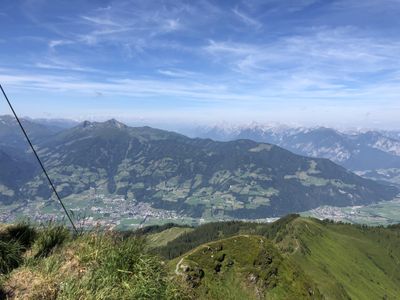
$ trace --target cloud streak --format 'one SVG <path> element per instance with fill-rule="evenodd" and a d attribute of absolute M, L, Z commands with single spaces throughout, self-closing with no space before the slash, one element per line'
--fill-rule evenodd
<path fill-rule="evenodd" d="M 262 23 L 261 23 L 242 12 L 236 7 L 237 8 L 232 9 L 232 11 L 241 21 L 247 25 L 256 28 L 254 29 L 259 29 L 263 27 Z"/>
<path fill-rule="evenodd" d="M 216 58 L 218 62 L 229 66 L 231 70 L 254 80 L 260 80 L 264 79 L 286 88 L 291 88 L 295 90 L 310 89 L 318 90 L 325 89 L 334 91 L 339 90 L 368 88 L 377 84 L 394 81 L 398 79 L 396 71 L 400 68 L 399 54 L 400 50 L 400 42 L 377 38 L 363 37 L 361 33 L 353 28 L 341 28 L 333 30 L 320 28 L 306 34 L 281 38 L 271 43 L 260 44 L 240 43 L 220 41 L 211 41 L 203 50 Z M 371 76 L 375 80 L 369 80 Z"/>

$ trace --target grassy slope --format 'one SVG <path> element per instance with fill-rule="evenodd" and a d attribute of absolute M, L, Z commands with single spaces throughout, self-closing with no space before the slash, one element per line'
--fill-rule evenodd
<path fill-rule="evenodd" d="M 167 245 L 167 243 L 176 239 L 180 236 L 184 234 L 186 234 L 194 230 L 193 228 L 177 227 L 173 227 L 158 233 L 149 234 L 147 237 L 147 240 L 149 247 L 153 248 Z"/>
<path fill-rule="evenodd" d="M 284 258 L 272 243 L 263 237 L 254 235 L 239 235 L 200 246 L 187 254 L 171 261 L 170 266 L 175 273 L 183 277 L 189 286 L 196 287 L 196 296 L 200 299 L 303 299 L 320 299 L 321 296 L 312 281 L 298 268 L 294 264 L 290 258 Z"/>
<path fill-rule="evenodd" d="M 292 220 L 298 217 L 298 215 L 290 214 L 272 223 L 265 224 L 236 221 L 207 223 L 197 227 L 192 231 L 181 235 L 177 238 L 167 243 L 167 245 L 157 248 L 155 251 L 166 259 L 172 259 L 182 255 L 191 250 L 203 244 L 220 239 L 242 234 L 261 235 L 269 239 L 273 239 L 280 230 L 288 223 Z"/>
<path fill-rule="evenodd" d="M 319 289 L 327 299 L 382 299 L 385 295 L 390 299 L 398 299 L 400 294 L 400 236 L 398 231 L 380 228 L 364 228 L 352 226 L 345 224 L 325 224 L 314 219 L 299 218 L 287 225 L 289 234 L 279 243 L 283 246 L 290 240 L 299 246 L 292 255 L 294 259 L 318 285 Z"/>
<path fill-rule="evenodd" d="M 400 299 L 400 231 L 398 227 L 389 228 L 357 226 L 346 224 L 324 222 L 309 218 L 294 218 L 285 221 L 281 220 L 276 224 L 262 226 L 260 225 L 254 226 L 243 223 L 234 224 L 244 233 L 255 234 L 262 234 L 269 237 L 280 251 L 279 255 L 289 260 L 288 264 L 292 267 L 295 265 L 302 270 L 317 287 L 326 299 L 386 299 Z M 232 277 L 232 272 L 226 272 L 221 276 L 215 277 L 210 266 L 213 262 L 202 257 L 202 249 L 215 242 L 208 241 L 199 246 L 193 243 L 194 247 L 185 254 L 176 259 L 172 260 L 171 268 L 175 267 L 178 262 L 183 258 L 197 264 L 206 274 L 201 284 L 206 288 L 200 288 L 199 292 L 204 294 L 204 289 L 213 292 L 217 286 L 216 291 L 228 292 L 223 288 L 229 286 L 234 296 L 244 292 L 248 294 L 248 290 L 231 280 L 238 277 L 239 272 Z M 248 240 L 248 245 L 242 248 L 232 245 L 228 245 L 225 251 L 239 252 L 243 258 L 247 255 L 255 256 Z M 210 225 L 197 228 L 191 234 L 192 238 L 184 237 L 191 242 L 203 229 L 212 232 L 211 226 L 215 227 L 217 233 L 223 238 L 221 224 Z M 178 246 L 184 242 L 178 237 L 179 243 L 170 242 L 167 247 Z M 251 266 L 253 262 L 250 259 L 239 264 Z M 204 238 L 213 237 L 216 235 L 209 233 Z M 254 293 L 247 298 L 252 299 Z M 238 256 L 231 253 L 229 255 Z"/>
<path fill-rule="evenodd" d="M 196 228 L 178 228 L 171 226 L 146 228 L 137 236 L 94 233 L 73 238 L 61 228 L 42 229 L 36 236 L 25 229 L 0 226 L 0 241 L 6 241 L 11 237 L 20 236 L 18 240 L 26 251 L 18 250 L 24 257 L 18 261 L 20 266 L 0 279 L 3 290 L 23 299 L 37 299 L 39 294 L 44 299 L 78 299 L 110 299 L 117 297 L 122 299 L 133 296 L 149 299 L 156 297 L 160 299 L 190 298 L 195 293 L 194 299 L 298 299 L 320 298 L 319 292 L 327 299 L 386 299 L 400 299 L 400 225 L 389 228 L 356 226 L 345 224 L 335 224 L 314 219 L 289 216 L 272 224 L 260 224 L 235 222 L 209 224 Z M 149 248 L 167 244 L 167 249 L 182 247 L 186 253 L 169 261 L 169 275 L 165 264 L 147 250 L 145 240 L 150 241 Z M 20 234 L 23 230 L 34 238 L 28 238 Z M 184 278 L 185 285 L 181 285 L 179 278 Z M 188 242 L 192 248 L 184 247 Z"/>
<path fill-rule="evenodd" d="M 50 227 L 39 231 L 38 235 L 34 239 L 32 245 L 28 247 L 23 259 L 18 262 L 20 266 L 13 265 L 13 270 L 0 275 L 0 299 L 41 299 L 45 300 L 60 299 L 171 299 L 187 299 L 175 280 L 169 276 L 164 263 L 157 257 L 148 253 L 145 248 L 144 238 L 132 237 L 123 238 L 115 233 L 90 233 L 72 237 L 64 227 Z M 10 234 L 4 234 L 0 238 L 0 242 L 9 239 Z"/>

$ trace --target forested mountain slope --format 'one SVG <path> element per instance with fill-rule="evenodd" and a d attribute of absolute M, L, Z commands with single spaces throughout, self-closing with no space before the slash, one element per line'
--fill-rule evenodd
<path fill-rule="evenodd" d="M 48 136 L 36 145 L 44 162 L 62 197 L 71 197 L 78 199 L 91 189 L 95 189 L 96 193 L 102 197 L 119 196 L 128 201 L 146 202 L 157 208 L 172 210 L 195 217 L 205 217 L 218 214 L 244 218 L 254 218 L 283 215 L 287 213 L 307 210 L 322 205 L 334 205 L 338 206 L 359 205 L 392 199 L 397 193 L 397 189 L 364 179 L 325 159 L 310 158 L 297 155 L 274 145 L 246 140 L 240 140 L 228 142 L 216 142 L 209 139 L 192 139 L 176 133 L 145 127 L 129 127 L 115 120 L 104 122 L 84 122 L 77 126 Z M 43 176 L 38 174 L 22 186 L 21 193 L 28 199 L 48 199 L 52 194 Z"/>

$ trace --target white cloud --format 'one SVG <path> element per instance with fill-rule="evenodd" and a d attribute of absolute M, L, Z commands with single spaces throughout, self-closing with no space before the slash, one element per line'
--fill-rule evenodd
<path fill-rule="evenodd" d="M 213 84 L 200 82 L 193 80 L 178 80 L 172 81 L 166 80 L 144 79 L 118 78 L 114 78 L 102 81 L 87 80 L 82 77 L 73 76 L 47 75 L 23 75 L 19 72 L 9 70 L 7 75 L 0 75 L 0 81 L 10 86 L 23 90 L 41 90 L 47 92 L 61 91 L 64 92 L 73 92 L 78 94 L 97 93 L 111 94 L 115 96 L 122 95 L 132 97 L 159 97 L 163 98 L 172 97 L 177 97 L 188 101 L 192 100 L 201 101 L 243 101 L 254 100 L 259 101 L 263 99 L 257 95 L 243 94 L 231 92 L 227 86 L 217 83 Z"/>
<path fill-rule="evenodd" d="M 400 68 L 399 54 L 400 50 L 400 42 L 390 39 L 365 37 L 362 33 L 352 28 L 343 28 L 334 30 L 323 28 L 318 28 L 301 35 L 285 37 L 265 43 L 257 44 L 218 41 L 212 41 L 203 49 L 207 53 L 213 55 L 215 61 L 228 66 L 234 71 L 254 80 L 269 80 L 269 85 L 273 84 L 277 86 L 307 89 L 311 88 L 318 89 L 328 89 L 332 91 L 350 88 L 361 90 L 374 84 L 395 80 L 395 71 Z M 369 80 L 369 76 L 374 76 L 374 81 Z"/>
<path fill-rule="evenodd" d="M 95 9 L 80 17 L 84 22 L 84 26 L 80 27 L 78 32 L 75 32 L 75 41 L 82 42 L 91 45 L 106 43 L 120 43 L 123 45 L 134 45 L 137 40 L 152 40 L 161 35 L 169 34 L 169 33 L 184 29 L 181 18 L 181 11 L 185 9 L 185 6 L 178 3 L 170 2 L 163 4 L 146 2 L 130 1 L 113 1 L 111 5 L 104 9 Z M 131 50 L 136 49 L 133 46 Z"/>
<path fill-rule="evenodd" d="M 59 46 L 65 45 L 69 45 L 74 43 L 73 41 L 67 40 L 52 40 L 50 41 L 49 41 L 48 45 L 50 49 L 53 49 Z"/>
<path fill-rule="evenodd" d="M 167 77 L 182 78 L 193 78 L 197 77 L 197 78 L 201 75 L 198 73 L 193 72 L 189 71 L 176 69 L 160 69 L 156 71 L 162 75 L 169 76 Z"/>
<path fill-rule="evenodd" d="M 102 18 L 94 16 L 83 16 L 81 17 L 83 20 L 90 21 L 88 22 L 96 25 L 109 26 L 118 26 L 120 25 L 116 23 L 108 18 Z"/>

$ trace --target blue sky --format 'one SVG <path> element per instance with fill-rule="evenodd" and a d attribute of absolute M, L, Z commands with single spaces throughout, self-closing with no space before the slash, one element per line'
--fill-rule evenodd
<path fill-rule="evenodd" d="M 35 117 L 60 117 L 80 119 L 104 119 L 112 117 L 127 121 L 155 124 L 209 124 L 222 122 L 243 123 L 254 121 L 265 123 L 276 122 L 289 124 L 320 125 L 341 127 L 400 128 L 400 0 L 345 0 L 329 1 L 307 0 L 180 1 L 92 0 L 17 0 L 3 2 L 0 8 L 0 82 L 4 85 L 20 114 Z M 0 113 L 8 113 L 5 105 L 1 102 Z"/>

